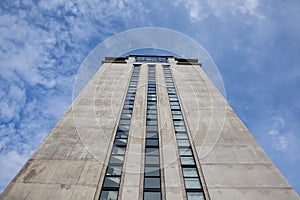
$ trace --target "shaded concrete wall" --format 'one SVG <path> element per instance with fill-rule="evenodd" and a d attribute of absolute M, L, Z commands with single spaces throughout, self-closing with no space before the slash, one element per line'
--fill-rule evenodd
<path fill-rule="evenodd" d="M 238 199 L 249 200 L 257 199 L 266 200 L 299 199 L 299 197 L 265 153 L 223 97 L 214 86 L 203 71 L 198 65 L 173 65 L 171 67 L 186 121 L 190 131 L 200 161 L 203 174 L 210 196 L 212 200 Z"/>
<path fill-rule="evenodd" d="M 129 64 L 105 63 L 95 75 L 54 128 L 0 197 L 2 199 L 97 199 L 101 188 L 106 166 L 111 149 L 111 143 L 122 107 L 132 69 L 132 59 Z M 187 127 L 200 162 L 199 169 L 202 173 L 202 181 L 212 200 L 251 199 L 271 200 L 280 199 L 299 199 L 298 196 L 261 148 L 235 113 L 198 65 L 176 65 L 175 60 L 171 65 L 171 69 Z M 158 122 L 160 137 L 160 145 L 163 180 L 163 199 L 186 200 L 183 180 L 179 162 L 176 142 L 164 76 L 161 64 L 157 64 L 156 72 L 157 82 Z M 146 105 L 146 98 L 147 64 L 142 64 L 132 119 L 129 139 L 120 191 L 120 199 L 136 199 L 142 197 L 143 177 L 144 144 Z"/>

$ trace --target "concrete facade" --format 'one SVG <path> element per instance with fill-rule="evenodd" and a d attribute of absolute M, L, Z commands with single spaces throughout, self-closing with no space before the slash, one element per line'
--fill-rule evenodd
<path fill-rule="evenodd" d="M 180 104 L 192 146 L 206 199 L 217 200 L 237 199 L 276 200 L 295 200 L 300 198 L 268 157 L 230 106 L 206 75 L 196 60 L 177 60 L 173 57 L 168 57 L 168 63 L 151 63 L 156 65 L 158 125 L 160 141 L 160 158 L 162 179 L 162 199 L 181 200 L 187 199 L 181 167 L 178 158 L 178 149 L 174 132 L 172 117 L 163 70 L 163 65 L 170 65 Z M 121 113 L 135 59 L 133 56 L 118 60 L 110 59 L 106 60 L 98 71 L 45 139 L 40 146 L 1 195 L 0 199 L 36 200 L 45 199 L 83 199 L 98 200 L 103 182 L 117 126 Z M 140 62 L 141 66 L 131 122 L 129 136 L 119 194 L 119 199 L 142 199 L 145 138 L 147 87 L 147 75 L 148 63 Z"/>

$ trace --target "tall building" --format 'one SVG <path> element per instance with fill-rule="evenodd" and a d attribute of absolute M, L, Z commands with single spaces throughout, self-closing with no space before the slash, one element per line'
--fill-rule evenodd
<path fill-rule="evenodd" d="M 274 165 L 226 101 L 206 75 L 197 59 L 186 59 L 169 56 L 150 56 L 132 55 L 125 57 L 107 57 L 100 68 L 40 146 L 2 194 L 0 199 L 36 200 L 47 199 L 80 199 L 91 200 L 118 199 L 131 200 L 135 199 L 156 200 L 230 200 L 234 199 L 253 200 L 291 200 L 299 199 L 297 194 Z"/>

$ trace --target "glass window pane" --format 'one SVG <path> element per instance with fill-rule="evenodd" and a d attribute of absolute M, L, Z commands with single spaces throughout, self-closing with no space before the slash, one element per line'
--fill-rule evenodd
<path fill-rule="evenodd" d="M 130 119 L 121 119 L 119 123 L 120 124 L 130 124 Z"/>
<path fill-rule="evenodd" d="M 112 187 L 116 188 L 114 187 L 119 187 L 120 179 L 120 177 L 105 177 L 104 183 L 103 187 Z"/>
<path fill-rule="evenodd" d="M 122 164 L 124 160 L 124 156 L 122 156 L 112 155 L 109 162 L 111 164 Z"/>
<path fill-rule="evenodd" d="M 148 99 L 151 98 L 156 98 L 156 94 L 149 94 L 147 95 Z"/>
<path fill-rule="evenodd" d="M 193 156 L 193 154 L 190 148 L 180 148 L 179 151 L 180 156 Z"/>
<path fill-rule="evenodd" d="M 146 166 L 145 169 L 145 176 L 160 176 L 160 171 L 159 167 L 150 167 Z"/>
<path fill-rule="evenodd" d="M 177 133 L 176 136 L 177 139 L 188 139 L 188 137 L 187 133 Z"/>
<path fill-rule="evenodd" d="M 178 132 L 186 132 L 185 126 L 175 126 L 175 131 Z"/>
<path fill-rule="evenodd" d="M 161 193 L 159 192 L 144 192 L 144 200 L 161 200 Z"/>
<path fill-rule="evenodd" d="M 147 120 L 146 122 L 146 126 L 147 125 L 157 126 L 158 124 L 157 120 L 149 119 L 151 120 Z"/>
<path fill-rule="evenodd" d="M 120 147 L 114 146 L 112 152 L 112 154 L 125 154 L 125 147 Z"/>
<path fill-rule="evenodd" d="M 156 106 L 157 102 L 155 101 L 148 101 L 147 104 L 149 106 Z"/>
<path fill-rule="evenodd" d="M 159 164 L 159 156 L 146 156 L 146 164 L 154 164 L 152 165 L 156 164 L 154 165 Z"/>
<path fill-rule="evenodd" d="M 157 115 L 147 115 L 147 120 L 150 121 L 148 120 L 152 120 L 156 121 L 157 119 Z"/>
<path fill-rule="evenodd" d="M 122 172 L 122 166 L 108 166 L 107 170 L 106 175 L 114 175 L 121 176 Z"/>
<path fill-rule="evenodd" d="M 171 111 L 173 115 L 181 115 L 181 111 L 175 111 L 173 110 Z"/>
<path fill-rule="evenodd" d="M 177 140 L 178 146 L 181 147 L 189 147 L 190 145 L 189 140 Z"/>
<path fill-rule="evenodd" d="M 128 133 L 122 132 L 117 132 L 116 137 L 117 138 L 125 138 L 123 139 L 128 138 Z"/>
<path fill-rule="evenodd" d="M 183 176 L 186 177 L 198 177 L 198 173 L 196 168 L 182 168 L 183 170 Z"/>
<path fill-rule="evenodd" d="M 183 119 L 182 115 L 173 115 L 173 119 L 176 120 L 183 120 Z"/>
<path fill-rule="evenodd" d="M 122 113 L 121 118 L 124 119 L 131 119 L 131 114 L 126 113 Z"/>
<path fill-rule="evenodd" d="M 205 199 L 203 193 L 201 192 L 187 192 L 187 199 L 190 200 L 204 200 Z"/>
<path fill-rule="evenodd" d="M 195 161 L 194 161 L 193 157 L 180 157 L 181 161 L 181 164 L 184 165 L 195 165 Z"/>
<path fill-rule="evenodd" d="M 176 120 L 175 122 L 174 120 L 174 125 L 177 126 L 184 126 L 184 121 L 182 120 Z"/>
<path fill-rule="evenodd" d="M 131 114 L 132 112 L 132 110 L 127 109 L 123 109 L 122 113 Z"/>
<path fill-rule="evenodd" d="M 156 91 L 149 90 L 148 93 L 149 94 L 156 94 Z"/>
<path fill-rule="evenodd" d="M 117 200 L 118 195 L 118 191 L 102 191 L 101 193 L 100 200 Z"/>
<path fill-rule="evenodd" d="M 133 109 L 133 105 L 126 105 L 125 103 L 124 108 L 125 109 Z"/>
<path fill-rule="evenodd" d="M 118 127 L 118 131 L 122 131 L 127 132 L 129 131 L 129 127 L 131 126 L 128 125 L 119 125 Z"/>
<path fill-rule="evenodd" d="M 180 110 L 180 106 L 172 105 L 171 104 L 171 109 L 174 110 Z"/>
<path fill-rule="evenodd" d="M 186 189 L 201 189 L 201 186 L 199 178 L 184 178 L 184 182 L 185 182 Z"/>
<path fill-rule="evenodd" d="M 147 110 L 147 114 L 155 114 L 156 116 L 157 112 L 156 110 L 155 110 Z"/>
<path fill-rule="evenodd" d="M 124 139 L 116 138 L 114 144 L 114 145 L 119 146 L 126 146 L 127 144 L 127 139 Z"/>
<path fill-rule="evenodd" d="M 152 139 L 157 138 L 158 138 L 158 134 L 156 133 L 146 133 L 146 138 L 154 138 Z"/>
<path fill-rule="evenodd" d="M 158 146 L 158 140 L 156 139 L 147 139 L 146 142 L 146 146 Z"/>
<path fill-rule="evenodd" d="M 133 105 L 134 103 L 134 101 L 132 100 L 127 100 L 123 103 L 129 105 Z"/>
<path fill-rule="evenodd" d="M 149 132 L 157 132 L 158 131 L 158 127 L 156 126 L 146 126 L 146 131 Z"/>
<path fill-rule="evenodd" d="M 145 186 L 143 187 L 148 188 L 160 188 L 160 178 L 147 178 L 147 177 L 143 180 L 145 181 L 144 184 Z"/>
<path fill-rule="evenodd" d="M 157 155 L 158 157 L 159 153 L 159 149 L 157 148 L 148 148 L 147 146 L 146 150 L 146 154 L 149 155 Z"/>

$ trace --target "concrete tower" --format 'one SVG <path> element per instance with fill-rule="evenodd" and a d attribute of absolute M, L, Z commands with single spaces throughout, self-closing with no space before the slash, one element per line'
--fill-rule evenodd
<path fill-rule="evenodd" d="M 297 194 L 274 165 L 226 101 L 206 75 L 196 59 L 185 59 L 168 56 L 144 56 L 132 55 L 118 58 L 107 57 L 100 68 L 29 160 L 2 194 L 0 199 L 36 200 L 47 199 L 60 199 L 64 200 L 83 199 L 87 200 L 118 199 L 131 200 L 135 199 L 172 200 L 242 200 L 292 200 L 299 199 Z"/>

